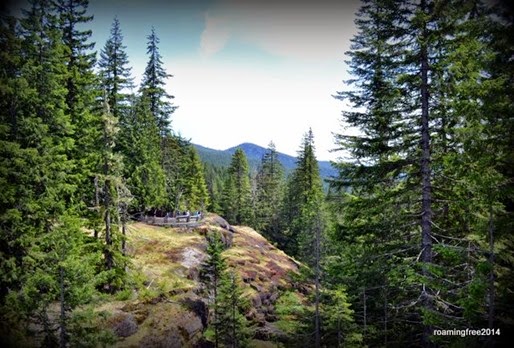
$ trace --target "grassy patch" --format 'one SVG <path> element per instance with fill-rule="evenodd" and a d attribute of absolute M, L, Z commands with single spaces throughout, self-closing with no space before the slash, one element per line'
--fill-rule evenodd
<path fill-rule="evenodd" d="M 249 346 L 253 348 L 280 348 L 284 347 L 284 345 L 280 343 L 271 342 L 269 341 L 255 340 L 251 340 Z"/>

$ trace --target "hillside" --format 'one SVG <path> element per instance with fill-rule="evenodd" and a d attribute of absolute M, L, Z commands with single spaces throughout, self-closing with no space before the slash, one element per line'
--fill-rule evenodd
<path fill-rule="evenodd" d="M 199 154 L 202 161 L 221 166 L 229 166 L 231 157 L 237 148 L 241 148 L 247 157 L 251 170 L 257 170 L 263 156 L 267 149 L 258 145 L 250 143 L 242 143 L 242 144 L 223 150 L 216 150 L 194 144 Z M 285 169 L 286 174 L 289 174 L 296 166 L 296 158 L 286 154 L 278 152 L 278 157 Z M 329 161 L 318 161 L 321 178 L 327 178 L 331 176 L 335 176 L 337 173 Z"/>
<path fill-rule="evenodd" d="M 283 252 L 272 245 L 263 237 L 251 228 L 238 226 L 229 226 L 225 220 L 214 214 L 209 214 L 195 226 L 173 228 L 149 225 L 141 222 L 131 224 L 128 233 L 129 250 L 135 269 L 143 283 L 139 290 L 131 294 L 129 299 L 105 303 L 96 309 L 110 313 L 110 317 L 103 324 L 119 337 L 117 347 L 176 347 L 201 345 L 208 320 L 208 299 L 203 297 L 202 285 L 199 281 L 199 273 L 202 263 L 205 259 L 207 242 L 205 236 L 209 233 L 219 233 L 228 248 L 223 253 L 230 267 L 236 271 L 242 281 L 243 293 L 252 305 L 245 315 L 255 328 L 253 345 L 271 347 L 271 341 L 287 342 L 292 318 L 284 303 L 291 303 L 291 297 L 295 303 L 306 304 L 306 294 L 310 292 L 310 287 L 297 283 L 291 279 L 291 274 L 298 271 L 298 263 Z"/>

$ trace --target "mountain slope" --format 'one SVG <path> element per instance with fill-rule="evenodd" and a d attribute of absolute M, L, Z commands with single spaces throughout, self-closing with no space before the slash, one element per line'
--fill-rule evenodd
<path fill-rule="evenodd" d="M 241 148 L 245 153 L 248 159 L 251 170 L 257 170 L 263 156 L 267 150 L 266 148 L 250 143 L 243 143 L 225 150 L 216 150 L 204 147 L 203 146 L 194 144 L 202 160 L 202 161 L 220 166 L 229 166 L 231 157 L 237 148 Z M 278 157 L 285 169 L 286 174 L 289 174 L 296 166 L 296 158 L 286 154 L 278 152 Z M 337 173 L 329 161 L 318 161 L 321 178 L 327 178 L 331 176 L 335 176 Z"/>

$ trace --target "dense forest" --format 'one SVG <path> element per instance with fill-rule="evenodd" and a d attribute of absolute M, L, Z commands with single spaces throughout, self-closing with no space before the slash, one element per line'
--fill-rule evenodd
<path fill-rule="evenodd" d="M 3 12 L 0 21 L 0 188 L 0 289 L 1 337 L 6 346 L 26 346 L 37 327 L 40 347 L 93 346 L 113 344 L 115 338 L 92 324 L 95 313 L 74 309 L 133 289 L 134 284 L 126 241 L 126 226 L 146 215 L 175 215 L 186 210 L 217 213 L 231 224 L 250 226 L 302 265 L 298 278 L 313 285 L 309 305 L 296 311 L 295 331 L 285 345 L 322 347 L 502 346 L 514 322 L 513 230 L 514 226 L 514 39 L 512 10 L 502 2 L 420 0 L 416 1 L 364 0 L 356 16 L 357 31 L 347 57 L 353 78 L 333 94 L 342 102 L 341 129 L 333 145 L 340 156 L 333 164 L 339 174 L 323 182 L 318 168 L 313 130 L 307 130 L 299 143 L 295 169 L 287 175 L 272 141 L 255 172 L 250 170 L 244 150 L 236 149 L 228 167 L 202 162 L 195 147 L 173 128 L 174 98 L 165 88 L 171 77 L 161 59 L 158 34 L 153 28 L 147 37 L 147 62 L 141 84 L 135 87 L 119 21 L 115 17 L 109 37 L 98 54 L 94 50 L 88 0 L 30 0 L 19 18 Z M 221 240 L 211 235 L 202 276 L 213 299 L 210 346 L 247 346 L 253 330 L 243 317 L 246 305 L 236 278 L 225 265 Z M 463 334 L 466 330 L 483 330 L 482 335 Z"/>

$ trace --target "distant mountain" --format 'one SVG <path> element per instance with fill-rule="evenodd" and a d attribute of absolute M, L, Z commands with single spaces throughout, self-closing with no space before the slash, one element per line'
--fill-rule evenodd
<path fill-rule="evenodd" d="M 245 153 L 248 158 L 257 159 L 257 165 L 260 163 L 263 156 L 266 153 L 267 149 L 257 145 L 250 143 L 244 143 L 237 146 L 224 150 L 232 155 L 237 148 L 241 148 Z M 293 170 L 296 166 L 296 158 L 292 156 L 285 154 L 281 153 L 277 151 L 279 161 L 281 162 L 285 169 L 287 173 Z"/>
<path fill-rule="evenodd" d="M 196 148 L 202 160 L 202 161 L 220 166 L 229 166 L 230 164 L 231 158 L 237 148 L 241 148 L 243 150 L 247 157 L 251 170 L 257 170 L 263 156 L 267 150 L 266 148 L 250 143 L 243 143 L 225 150 L 216 150 L 199 145 L 193 144 Z M 277 151 L 279 160 L 285 168 L 286 174 L 289 174 L 296 166 L 296 157 L 278 152 Z M 332 166 L 329 161 L 318 161 L 321 178 L 327 178 L 331 176 L 335 176 L 337 172 Z"/>

